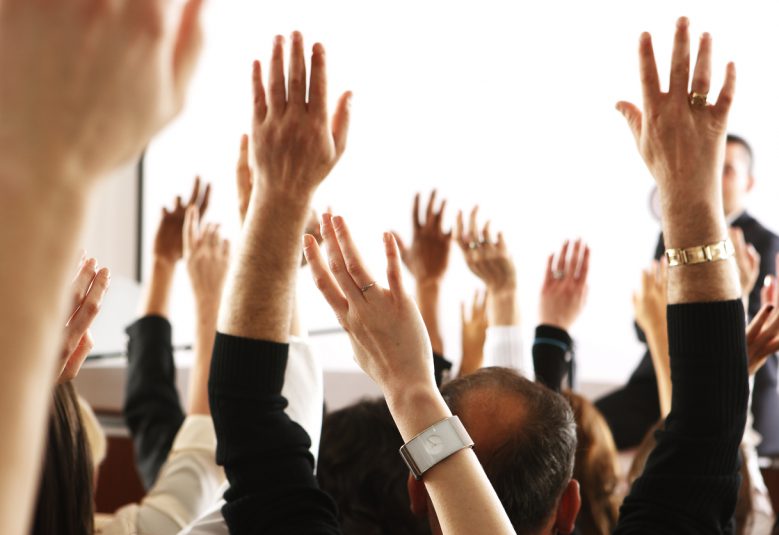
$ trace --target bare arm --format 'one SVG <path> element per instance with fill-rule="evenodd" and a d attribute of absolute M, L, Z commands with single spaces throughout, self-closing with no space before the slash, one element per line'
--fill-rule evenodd
<path fill-rule="evenodd" d="M 37 486 L 43 435 L 52 379 L 62 335 L 61 322 L 66 310 L 69 272 L 73 266 L 93 185 L 100 177 L 137 156 L 152 135 L 179 110 L 197 55 L 199 40 L 198 24 L 200 1 L 187 1 L 179 24 L 167 25 L 162 39 L 145 39 L 156 22 L 169 18 L 169 4 L 121 1 L 112 3 L 113 10 L 96 10 L 94 4 L 82 1 L 46 4 L 9 0 L 0 3 L 0 95 L 0 218 L 0 248 L 7 252 L 0 261 L 0 294 L 11 304 L 0 319 L 0 335 L 7 357 L 0 384 L 0 431 L 8 438 L 0 446 L 4 467 L 0 481 L 0 531 L 4 533 L 27 533 L 33 497 Z M 141 5 L 146 11 L 145 16 L 138 16 Z"/>
<path fill-rule="evenodd" d="M 377 285 L 362 291 L 373 279 L 364 266 L 343 218 L 325 218 L 323 234 L 329 260 L 329 267 L 312 237 L 307 237 L 304 249 L 318 287 L 349 334 L 357 362 L 383 391 L 394 420 L 404 440 L 408 441 L 434 423 L 452 415 L 435 385 L 429 339 L 420 314 L 412 299 L 404 291 L 401 277 L 399 252 L 393 235 L 387 232 L 384 237 L 388 266 L 389 290 Z M 424 473 L 424 482 L 444 533 L 515 533 L 496 494 L 472 450 L 465 448 Z"/>

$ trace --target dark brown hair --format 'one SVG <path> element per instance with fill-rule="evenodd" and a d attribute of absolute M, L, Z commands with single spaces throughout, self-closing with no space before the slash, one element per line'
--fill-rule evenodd
<path fill-rule="evenodd" d="M 71 383 L 65 383 L 55 388 L 49 422 L 45 455 L 32 531 L 32 535 L 49 535 L 55 533 L 59 535 L 91 535 L 94 531 L 93 468 L 90 449 L 82 422 L 77 396 Z"/>
<path fill-rule="evenodd" d="M 573 476 L 580 483 L 582 504 L 577 521 L 577 526 L 583 535 L 609 535 L 617 525 L 620 501 L 617 491 L 619 480 L 619 468 L 616 447 L 610 430 L 603 416 L 591 402 L 578 394 L 564 390 L 563 395 L 572 407 L 577 427 L 577 446 Z"/>

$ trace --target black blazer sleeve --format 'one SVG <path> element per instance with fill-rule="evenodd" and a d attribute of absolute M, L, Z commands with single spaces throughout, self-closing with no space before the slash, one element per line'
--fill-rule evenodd
<path fill-rule="evenodd" d="M 329 495 L 319 488 L 313 472 L 314 460 L 309 450 L 311 442 L 305 430 L 290 419 L 284 411 L 288 401 L 281 395 L 289 350 L 289 345 L 230 336 L 217 332 L 209 380 L 209 400 L 217 438 L 217 463 L 224 467 L 231 488 L 224 495 L 226 502 L 222 512 L 231 534 L 340 534 L 336 505 Z"/>
<path fill-rule="evenodd" d="M 176 435 L 185 418 L 175 385 L 175 368 L 171 338 L 172 330 L 168 320 L 159 316 L 145 316 L 129 326 L 126 331 L 129 336 L 127 351 L 128 359 L 125 396 L 123 413 L 133 441 L 137 469 L 146 490 L 152 487 L 162 466 L 167 458 Z"/>
<path fill-rule="evenodd" d="M 740 300 L 723 302 L 670 305 L 668 309 L 669 344 L 673 385 L 672 408 L 663 428 L 656 433 L 657 445 L 648 458 L 644 472 L 634 484 L 621 509 L 619 522 L 615 533 L 724 533 L 734 512 L 740 482 L 738 450 L 745 427 L 748 396 L 748 383 L 743 305 Z"/>

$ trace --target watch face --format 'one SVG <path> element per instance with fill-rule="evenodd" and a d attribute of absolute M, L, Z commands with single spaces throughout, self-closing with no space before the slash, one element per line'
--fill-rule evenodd
<path fill-rule="evenodd" d="M 431 435 L 426 438 L 424 444 L 426 452 L 432 455 L 436 455 L 442 452 L 443 446 L 443 439 L 438 435 Z"/>
<path fill-rule="evenodd" d="M 650 193 L 649 198 L 649 207 L 651 213 L 657 221 L 661 221 L 661 209 L 659 193 L 657 186 L 654 186 Z"/>

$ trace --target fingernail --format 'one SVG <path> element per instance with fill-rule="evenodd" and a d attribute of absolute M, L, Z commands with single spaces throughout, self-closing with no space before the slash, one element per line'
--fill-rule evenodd
<path fill-rule="evenodd" d="M 334 228 L 339 228 L 343 226 L 344 225 L 344 221 L 343 217 L 339 216 L 335 216 L 332 220 Z"/>
<path fill-rule="evenodd" d="M 766 286 L 766 287 L 771 285 L 773 281 L 773 279 L 772 275 L 766 275 L 763 282 L 763 285 Z"/>
<path fill-rule="evenodd" d="M 297 43 L 301 42 L 303 37 L 300 31 L 294 31 L 291 36 L 292 42 Z"/>
<path fill-rule="evenodd" d="M 312 236 L 308 234 L 307 234 L 303 236 L 303 240 L 304 252 L 309 246 L 310 248 L 313 244 L 314 240 Z"/>
<path fill-rule="evenodd" d="M 284 37 L 282 35 L 278 35 L 274 37 L 274 41 L 273 42 L 274 46 L 283 45 L 284 41 Z"/>

